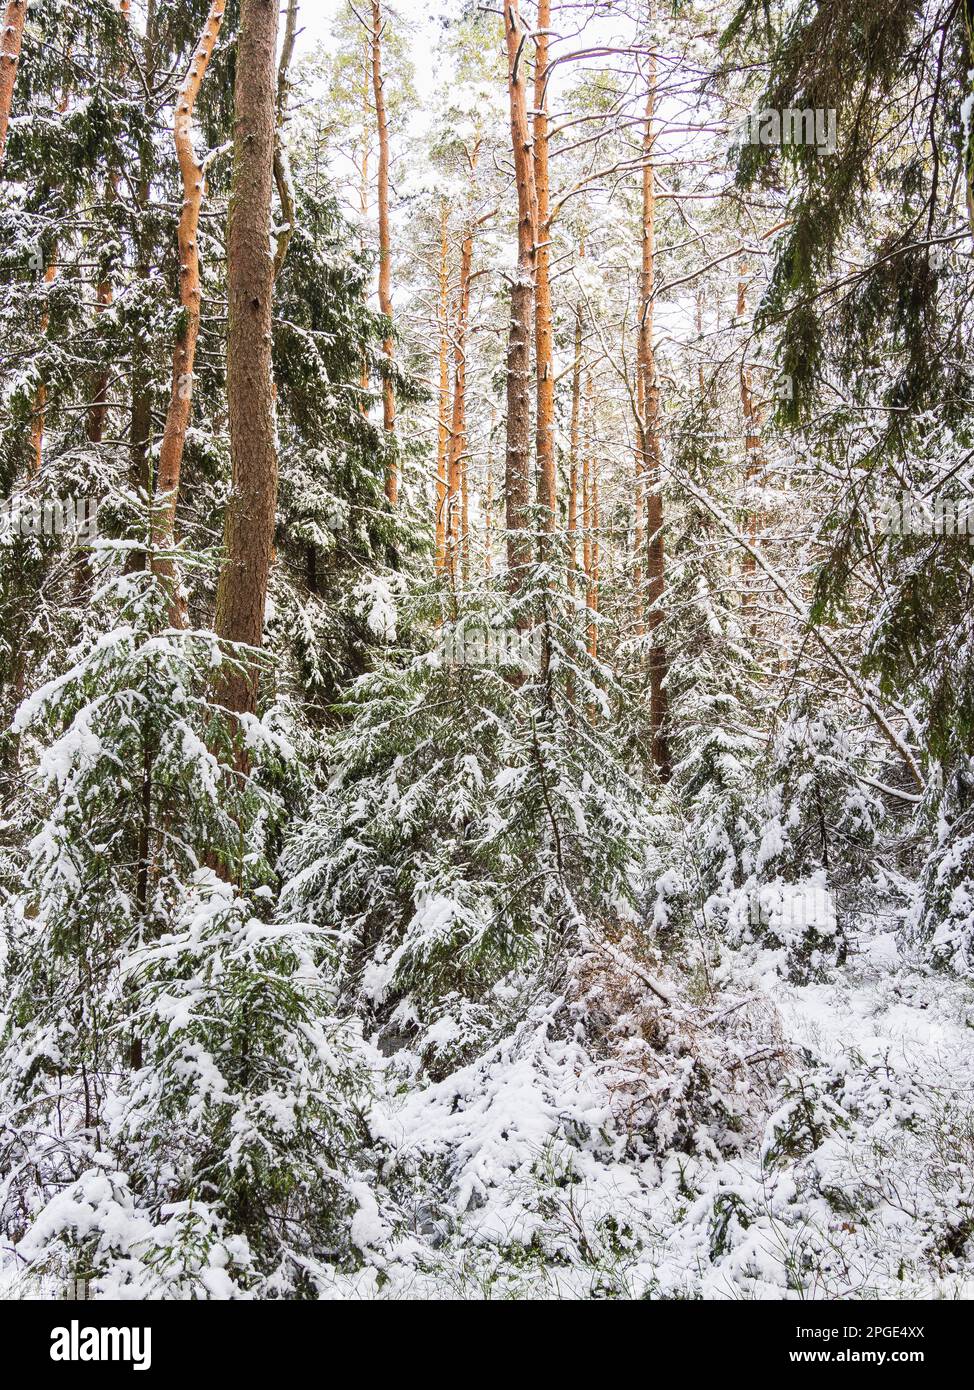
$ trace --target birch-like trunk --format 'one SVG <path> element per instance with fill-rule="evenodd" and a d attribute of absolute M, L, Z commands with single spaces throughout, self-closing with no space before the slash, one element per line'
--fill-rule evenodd
<path fill-rule="evenodd" d="M 174 140 L 182 183 L 183 201 L 178 230 L 180 281 L 181 325 L 174 351 L 171 390 L 155 485 L 156 504 L 153 516 L 153 542 L 155 550 L 171 551 L 175 543 L 175 524 L 185 440 L 191 416 L 194 366 L 201 319 L 201 291 L 198 231 L 204 192 L 204 170 L 197 157 L 192 136 L 193 111 L 221 30 L 227 0 L 212 0 L 203 32 L 178 95 L 174 125 Z M 171 617 L 175 626 L 186 621 L 172 553 L 154 556 L 153 567 L 170 586 Z"/>

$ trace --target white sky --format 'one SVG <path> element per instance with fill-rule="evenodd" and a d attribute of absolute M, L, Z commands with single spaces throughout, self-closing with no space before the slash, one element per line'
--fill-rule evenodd
<path fill-rule="evenodd" d="M 304 31 L 299 38 L 298 51 L 302 53 L 308 52 L 320 41 L 327 37 L 331 24 L 332 17 L 340 6 L 345 4 L 347 0 L 301 0 L 299 15 L 299 25 Z"/>
<path fill-rule="evenodd" d="M 317 43 L 328 38 L 334 16 L 348 5 L 348 0 L 300 0 L 299 15 L 299 27 L 303 30 L 298 45 L 299 54 L 311 51 Z M 393 15 L 409 22 L 410 27 L 429 16 L 434 5 L 424 0 L 395 0 Z M 370 14 L 370 0 L 354 0 L 356 12 L 366 17 Z"/>

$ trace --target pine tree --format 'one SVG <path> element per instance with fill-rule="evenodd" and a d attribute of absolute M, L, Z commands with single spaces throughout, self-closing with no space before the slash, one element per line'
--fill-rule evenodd
<path fill-rule="evenodd" d="M 277 447 L 271 371 L 274 267 L 269 248 L 276 126 L 278 13 L 275 7 L 243 0 L 237 58 L 234 115 L 234 157 L 228 228 L 228 285 L 229 305 L 227 376 L 232 476 L 225 523 L 225 557 L 216 599 L 215 629 L 222 639 L 259 648 L 262 644 L 267 590 L 274 540 L 277 493 Z M 231 709 L 253 712 L 257 705 L 257 676 L 244 681 L 231 674 L 220 694 Z"/>

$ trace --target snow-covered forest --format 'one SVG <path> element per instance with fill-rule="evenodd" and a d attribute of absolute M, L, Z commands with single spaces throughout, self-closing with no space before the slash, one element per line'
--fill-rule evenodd
<path fill-rule="evenodd" d="M 921 1299 L 974 1297 L 974 384 L 974 3 L 952 0 L 0 0 L 0 1298 L 82 1282 L 99 1299 Z"/>

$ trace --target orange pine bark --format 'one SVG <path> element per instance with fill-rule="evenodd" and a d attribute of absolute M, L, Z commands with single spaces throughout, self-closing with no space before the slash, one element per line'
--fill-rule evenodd
<path fill-rule="evenodd" d="M 449 445 L 447 513 L 448 527 L 447 545 L 451 578 L 455 581 L 467 525 L 463 517 L 464 503 L 465 460 L 467 445 L 466 414 L 466 345 L 469 311 L 473 240 L 472 231 L 468 225 L 461 247 L 460 274 L 454 329 L 454 354 L 453 395 Z"/>
<path fill-rule="evenodd" d="M 151 486 L 149 451 L 153 430 L 151 375 L 147 345 L 137 329 L 133 336 L 131 350 L 132 369 L 128 435 L 129 441 L 129 481 L 134 491 L 148 496 Z M 142 149 L 137 168 L 132 171 L 134 183 L 134 206 L 139 213 L 133 247 L 136 275 L 141 282 L 149 279 L 153 248 L 153 239 L 145 217 L 150 202 L 151 164 L 150 151 Z M 158 14 L 154 0 L 146 7 L 144 40 L 145 112 L 152 106 L 151 93 L 155 90 L 158 60 Z M 146 569 L 148 557 L 144 549 L 134 549 L 128 557 L 127 572 L 140 572 Z"/>
<path fill-rule="evenodd" d="M 531 366 L 532 323 L 535 286 L 538 212 L 527 101 L 526 55 L 527 32 L 520 15 L 517 0 L 504 0 L 504 19 L 508 64 L 508 85 L 512 149 L 518 205 L 518 261 L 511 292 L 511 314 L 507 363 L 507 414 L 505 480 L 508 576 L 509 587 L 516 594 L 533 557 L 529 526 L 530 488 Z"/>
<path fill-rule="evenodd" d="M 469 578 L 469 558 L 467 553 L 469 533 L 469 495 L 467 477 L 467 436 L 466 413 L 467 345 L 469 321 L 474 229 L 472 221 L 468 218 L 462 239 L 454 331 L 453 405 L 450 426 L 447 505 L 448 533 L 447 541 L 451 579 L 456 580 L 458 561 L 464 578 Z M 468 153 L 471 176 L 475 172 L 479 153 L 479 139 Z"/>
<path fill-rule="evenodd" d="M 0 165 L 3 160 L 22 45 L 23 32 L 27 13 L 27 0 L 9 0 L 5 8 L 2 34 L 0 38 Z"/>
<path fill-rule="evenodd" d="M 490 449 L 488 452 L 483 509 L 484 513 L 484 572 L 487 577 L 492 576 L 493 564 L 493 477 L 491 466 Z"/>
<path fill-rule="evenodd" d="M 582 306 L 580 301 L 576 307 L 571 409 L 569 469 L 568 526 L 568 569 L 567 576 L 569 591 L 574 592 L 576 579 L 577 553 L 580 425 L 582 352 Z"/>
<path fill-rule="evenodd" d="M 599 606 L 599 564 L 600 558 L 598 536 L 599 513 L 597 467 L 595 447 L 594 389 L 592 375 L 590 371 L 586 376 L 585 395 L 585 426 L 583 434 L 583 557 L 586 601 L 589 617 L 587 628 L 588 654 L 595 659 L 598 651 L 598 631 L 594 618 Z"/>
<path fill-rule="evenodd" d="M 212 0 L 204 29 L 178 94 L 174 127 L 174 140 L 183 190 L 183 202 L 178 229 L 182 320 L 174 351 L 171 391 L 161 448 L 155 489 L 157 505 L 153 518 L 153 542 L 156 549 L 171 549 L 175 539 L 175 518 L 186 435 L 191 417 L 194 366 L 201 319 L 201 296 L 198 233 L 204 190 L 204 171 L 196 155 L 192 135 L 192 119 L 195 105 L 219 36 L 227 0 Z M 175 564 L 171 556 L 155 556 L 153 569 L 165 578 L 172 588 L 172 619 L 176 626 L 185 620 L 176 588 Z"/>
<path fill-rule="evenodd" d="M 583 453 L 581 489 L 582 497 L 582 562 L 586 588 L 586 593 L 591 574 L 591 524 L 590 456 L 586 447 Z"/>
<path fill-rule="evenodd" d="M 548 126 L 547 102 L 550 11 L 550 0 L 539 0 L 537 20 L 538 30 L 536 38 L 533 135 L 534 174 L 537 203 L 537 225 L 535 312 L 535 357 L 537 392 L 536 419 L 536 450 L 538 501 L 540 505 L 542 531 L 554 530 L 556 502 L 555 418 L 555 379 L 553 357 L 553 312 L 550 279 L 550 258 L 549 253 L 550 219 Z"/>
<path fill-rule="evenodd" d="M 645 634 L 643 595 L 646 497 L 648 468 L 646 453 L 645 425 L 646 417 L 646 376 L 643 366 L 643 351 L 641 323 L 637 343 L 636 403 L 638 421 L 637 430 L 638 434 L 635 461 L 634 525 L 634 554 L 633 577 L 635 620 L 634 628 L 637 637 Z"/>
<path fill-rule="evenodd" d="M 460 456 L 461 524 L 460 543 L 461 574 L 464 584 L 470 583 L 470 535 L 469 512 L 469 452 L 465 444 Z"/>

